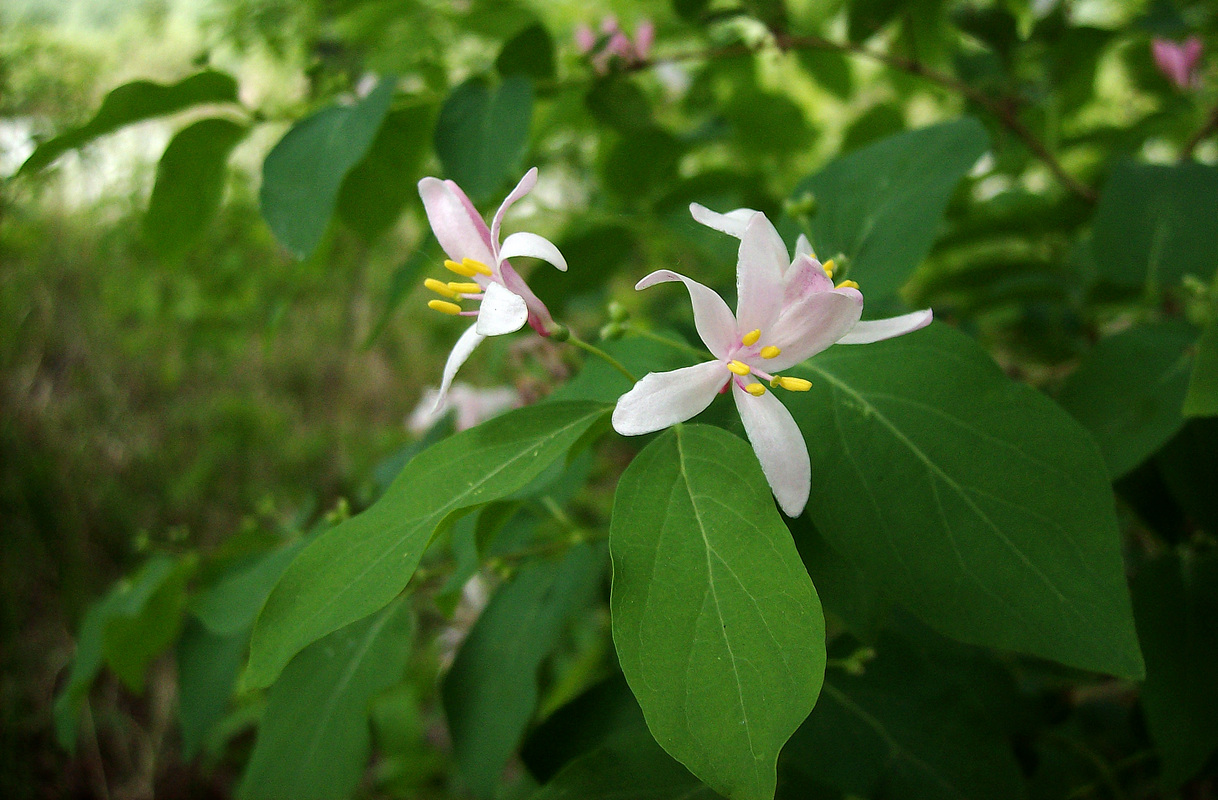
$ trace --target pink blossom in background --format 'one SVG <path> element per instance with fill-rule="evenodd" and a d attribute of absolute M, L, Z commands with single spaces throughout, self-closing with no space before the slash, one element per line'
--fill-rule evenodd
<path fill-rule="evenodd" d="M 1195 87 L 1199 84 L 1198 64 L 1202 55 L 1203 45 L 1199 38 L 1192 36 L 1182 43 L 1178 43 L 1165 39 L 1155 38 L 1152 43 L 1153 56 L 1159 70 L 1180 89 Z"/>
<path fill-rule="evenodd" d="M 509 409 L 519 407 L 522 403 L 519 393 L 512 387 L 503 386 L 481 389 L 462 382 L 455 382 L 441 400 L 439 388 L 431 387 L 426 389 L 418 404 L 407 420 L 406 425 L 411 432 L 421 435 L 451 411 L 455 409 L 454 430 L 460 431 L 473 427 Z"/>
<path fill-rule="evenodd" d="M 608 74 L 615 60 L 628 66 L 643 63 L 649 58 L 655 35 L 654 23 L 646 19 L 637 24 L 633 41 L 619 26 L 617 19 L 608 15 L 601 21 L 599 35 L 586 25 L 579 26 L 573 35 L 579 52 L 587 56 L 597 74 Z"/>

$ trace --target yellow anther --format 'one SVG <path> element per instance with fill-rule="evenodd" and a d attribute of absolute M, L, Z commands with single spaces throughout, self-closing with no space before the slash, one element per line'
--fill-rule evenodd
<path fill-rule="evenodd" d="M 844 288 L 848 288 L 859 289 L 859 284 L 852 280 L 845 280 L 837 284 L 835 288 L 839 289 Z"/>
<path fill-rule="evenodd" d="M 833 259 L 829 259 L 822 264 L 822 267 L 827 277 L 832 279 L 834 271 L 836 267 L 835 263 Z"/>
<path fill-rule="evenodd" d="M 781 348 L 771 345 L 761 349 L 760 354 L 763 359 L 771 359 L 777 357 L 781 352 Z"/>
<path fill-rule="evenodd" d="M 732 360 L 727 364 L 727 368 L 736 375 L 743 376 L 749 375 L 751 372 L 751 368 L 746 364 L 738 360 Z"/>
<path fill-rule="evenodd" d="M 812 383 L 804 379 L 785 376 L 778 378 L 778 385 L 783 388 L 789 391 L 796 391 L 801 392 L 810 390 Z"/>
<path fill-rule="evenodd" d="M 467 257 L 462 259 L 462 265 L 470 269 L 474 270 L 474 272 L 483 274 L 485 276 L 490 276 L 493 274 L 491 269 L 486 265 L 476 260 Z"/>
<path fill-rule="evenodd" d="M 477 272 L 474 268 L 467 266 L 463 263 L 459 263 L 451 260 L 444 260 L 444 266 L 451 271 L 464 277 L 473 277 Z"/>
<path fill-rule="evenodd" d="M 761 335 L 761 331 L 758 328 L 742 336 L 742 344 L 746 346 L 752 346 L 758 341 Z"/>
<path fill-rule="evenodd" d="M 450 315 L 458 315 L 461 311 L 461 307 L 454 303 L 442 300 L 433 299 L 428 302 L 429 308 Z"/>
<path fill-rule="evenodd" d="M 450 299 L 456 298 L 456 292 L 443 282 L 432 278 L 429 278 L 424 281 L 424 286 L 428 289 Z"/>
<path fill-rule="evenodd" d="M 753 383 L 744 387 L 745 391 L 752 395 L 752 396 L 759 397 L 765 394 L 766 390 L 765 386 L 760 383 Z"/>
<path fill-rule="evenodd" d="M 454 293 L 472 294 L 482 292 L 482 287 L 476 283 L 470 282 L 449 282 L 446 287 Z"/>

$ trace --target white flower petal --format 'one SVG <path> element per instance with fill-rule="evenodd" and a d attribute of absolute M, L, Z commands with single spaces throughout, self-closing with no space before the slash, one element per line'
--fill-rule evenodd
<path fill-rule="evenodd" d="M 691 203 L 690 208 L 691 213 L 696 221 L 706 226 L 728 234 L 737 238 L 741 238 L 749 221 L 756 212 L 752 209 L 744 208 L 736 209 L 725 214 L 717 213 L 697 203 Z"/>
<path fill-rule="evenodd" d="M 855 326 L 862 314 L 862 295 L 852 288 L 812 293 L 800 301 L 786 308 L 765 342 L 781 348 L 780 355 L 766 362 L 768 371 L 777 372 L 799 363 L 832 345 Z"/>
<path fill-rule="evenodd" d="M 419 181 L 418 187 L 431 228 L 441 246 L 451 259 L 458 262 L 465 258 L 470 258 L 492 267 L 494 262 L 490 233 L 485 224 L 465 195 L 455 183 L 427 177 Z"/>
<path fill-rule="evenodd" d="M 478 334 L 484 336 L 495 336 L 513 332 L 520 329 L 527 322 L 529 312 L 525 299 L 511 291 L 501 284 L 492 282 L 487 287 L 483 297 L 475 326 Z"/>
<path fill-rule="evenodd" d="M 435 408 L 440 408 L 447 396 L 454 377 L 460 367 L 468 358 L 473 351 L 486 337 L 476 332 L 477 324 L 469 326 L 455 344 L 445 364 L 441 385 L 435 401 Z"/>
<path fill-rule="evenodd" d="M 507 211 L 514 203 L 532 190 L 537 182 L 538 171 L 535 166 L 525 174 L 514 189 L 510 192 L 494 215 L 490 231 L 491 241 L 499 243 L 502 220 Z"/>
<path fill-rule="evenodd" d="M 770 391 L 756 398 L 744 391 L 739 385 L 733 384 L 733 395 L 747 435 L 773 493 L 784 513 L 791 517 L 799 516 L 806 504 L 810 490 L 810 460 L 803 436 L 789 411 Z"/>
<path fill-rule="evenodd" d="M 519 256 L 537 258 L 548 262 L 561 271 L 566 272 L 568 267 L 564 257 L 555 245 L 547 239 L 539 235 L 528 232 L 518 232 L 510 235 L 505 239 L 501 247 L 499 256 L 501 260 Z"/>
<path fill-rule="evenodd" d="M 738 303 L 736 316 L 740 331 L 762 330 L 764 336 L 777 319 L 782 308 L 784 293 L 784 275 L 789 265 L 787 250 L 779 234 L 763 213 L 757 212 L 749 219 L 740 243 L 737 276 Z"/>
<path fill-rule="evenodd" d="M 795 259 L 798 259 L 800 256 L 805 255 L 816 258 L 811 244 L 806 235 L 801 233 L 798 237 L 795 249 Z"/>
<path fill-rule="evenodd" d="M 612 426 L 621 435 L 639 435 L 654 432 L 691 418 L 699 413 L 709 405 L 730 375 L 724 364 L 718 361 L 711 361 L 667 372 L 647 374 L 628 392 L 619 398 L 612 416 Z"/>
<path fill-rule="evenodd" d="M 710 288 L 691 279 L 669 270 L 658 270 L 646 276 L 635 285 L 636 290 L 641 290 L 661 282 L 682 281 L 690 293 L 696 328 L 700 336 L 712 354 L 719 358 L 725 358 L 729 349 L 738 343 L 736 322 L 729 308 L 720 296 Z"/>
<path fill-rule="evenodd" d="M 841 344 L 866 344 L 906 334 L 929 325 L 933 317 L 932 309 L 925 309 L 899 316 L 880 320 L 860 321 L 837 342 Z"/>
<path fill-rule="evenodd" d="M 804 254 L 797 256 L 785 275 L 784 306 L 789 306 L 804 299 L 808 295 L 815 292 L 828 291 L 834 288 L 832 280 L 827 277 L 821 263 L 811 256 Z"/>

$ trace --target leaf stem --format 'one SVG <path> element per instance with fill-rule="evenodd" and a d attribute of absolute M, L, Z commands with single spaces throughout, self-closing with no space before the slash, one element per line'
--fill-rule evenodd
<path fill-rule="evenodd" d="M 619 361 L 600 348 L 593 345 L 581 339 L 572 331 L 566 341 L 570 344 L 584 351 L 601 359 L 622 374 L 632 383 L 636 382 L 637 378 Z"/>

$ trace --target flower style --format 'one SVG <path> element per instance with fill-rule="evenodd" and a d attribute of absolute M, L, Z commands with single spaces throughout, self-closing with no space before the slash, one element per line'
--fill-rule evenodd
<path fill-rule="evenodd" d="M 557 247 L 544 237 L 528 232 L 512 233 L 500 244 L 500 230 L 503 217 L 509 208 L 533 188 L 537 179 L 537 168 L 528 171 L 499 207 L 489 229 L 464 192 L 453 181 L 427 177 L 419 182 L 418 187 L 431 228 L 448 257 L 443 266 L 465 280 L 458 282 L 444 282 L 430 277 L 423 282 L 426 287 L 444 298 L 429 300 L 428 307 L 449 315 L 475 317 L 476 321 L 458 339 L 446 363 L 436 405 L 442 404 L 459 368 L 484 338 L 517 331 L 527 322 L 541 335 L 548 336 L 554 321 L 549 312 L 507 260 L 519 256 L 535 257 L 546 261 L 565 273 L 568 265 Z M 466 310 L 460 303 L 465 300 L 480 301 L 478 309 Z"/>
<path fill-rule="evenodd" d="M 886 320 L 859 322 L 864 299 L 853 280 L 832 284 L 832 262 L 821 265 L 803 238 L 792 262 L 776 229 L 762 213 L 743 209 L 720 215 L 696 205 L 690 208 L 696 219 L 740 238 L 737 279 L 738 303 L 735 316 L 720 296 L 705 285 L 669 270 L 655 271 L 635 284 L 638 290 L 663 282 L 681 281 L 690 293 L 696 329 L 715 360 L 668 372 L 648 374 L 618 401 L 612 416 L 613 428 L 623 435 L 647 434 L 694 417 L 730 386 L 747 435 L 780 507 L 789 516 L 799 516 L 808 500 L 811 469 L 806 443 L 790 412 L 767 388 L 806 391 L 812 386 L 808 380 L 778 374 L 836 343 L 867 343 L 907 333 L 930 324 L 930 309 Z"/>
<path fill-rule="evenodd" d="M 1182 43 L 1177 43 L 1166 39 L 1156 38 L 1152 41 L 1152 50 L 1155 63 L 1162 74 L 1181 90 L 1198 87 L 1200 80 L 1200 75 L 1197 67 L 1202 53 L 1203 45 L 1201 40 L 1194 35 Z"/>

